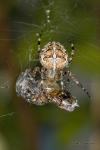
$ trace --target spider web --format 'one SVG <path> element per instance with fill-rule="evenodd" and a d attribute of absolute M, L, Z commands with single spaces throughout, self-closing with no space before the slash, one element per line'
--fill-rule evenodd
<path fill-rule="evenodd" d="M 53 39 L 54 40 L 61 40 L 62 44 L 64 44 L 64 46 L 68 45 L 69 48 L 69 41 L 73 41 L 80 47 L 81 43 L 82 43 L 88 46 L 93 51 L 94 47 L 96 49 L 98 54 L 98 51 L 99 47 L 95 42 L 95 37 L 91 34 L 84 35 L 82 32 L 83 27 L 82 29 L 81 25 L 86 23 L 87 21 L 87 24 L 91 24 L 92 20 L 91 15 L 87 15 L 80 23 L 80 18 L 77 22 L 73 16 L 73 14 L 77 9 L 78 7 L 83 8 L 82 13 L 84 12 L 84 7 L 86 12 L 88 8 L 88 3 L 87 5 L 86 1 L 80 3 L 79 0 L 66 3 L 65 8 L 63 6 L 60 2 L 58 4 L 56 0 L 54 1 L 49 1 L 39 0 L 41 1 L 31 0 L 30 2 L 27 0 L 16 0 L 16 5 L 14 6 L 16 9 L 14 16 L 9 16 L 9 20 L 11 25 L 10 29 L 6 30 L 11 33 L 11 38 L 0 38 L 0 41 L 12 41 L 13 45 L 17 45 L 17 48 L 12 49 L 11 48 L 10 53 L 13 57 L 17 59 L 17 61 L 20 72 L 22 72 L 26 66 L 30 67 L 32 62 L 32 65 L 37 63 L 39 61 L 37 56 L 38 56 L 36 49 L 37 49 L 37 40 L 36 33 L 41 31 L 42 28 L 46 18 L 46 14 L 45 13 L 47 9 L 51 10 L 51 31 L 50 36 L 48 35 L 50 30 L 48 29 L 44 30 L 43 35 L 43 42 L 42 47 L 44 43 L 48 42 Z M 80 63 L 80 59 L 83 59 L 87 64 L 92 62 L 94 66 L 99 64 L 100 55 L 96 56 L 89 57 L 87 56 L 91 53 L 88 49 L 87 55 L 81 55 L 78 50 L 78 54 L 76 57 L 76 63 Z M 6 78 L 5 77 L 4 82 L 1 78 L 2 84 L 0 81 L 0 90 L 2 89 L 4 90 L 12 88 L 9 82 L 11 80 Z M 3 117 L 11 116 L 15 114 L 16 113 L 12 112 L 0 116 L 0 118 Z M 97 61 L 93 61 L 96 57 Z M 78 40 L 80 44 L 79 46 L 78 44 Z"/>

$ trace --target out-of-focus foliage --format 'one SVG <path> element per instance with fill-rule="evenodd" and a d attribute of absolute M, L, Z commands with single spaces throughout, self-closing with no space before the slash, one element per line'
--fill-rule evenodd
<path fill-rule="evenodd" d="M 35 60 L 38 58 L 37 49 L 37 40 L 36 33 L 41 31 L 46 20 L 46 16 L 45 11 L 49 9 L 51 10 L 51 23 L 48 27 L 43 30 L 43 34 L 41 44 L 41 48 L 47 43 L 52 40 L 57 41 L 63 44 L 69 53 L 71 52 L 70 44 L 71 40 L 74 43 L 77 50 L 72 64 L 71 69 L 79 78 L 85 87 L 87 87 L 91 94 L 93 96 L 92 86 L 92 82 L 96 82 L 95 81 L 100 72 L 99 66 L 100 62 L 100 52 L 99 47 L 100 37 L 100 28 L 99 30 L 100 22 L 100 18 L 99 13 L 100 9 L 98 7 L 100 3 L 99 1 L 82 0 L 54 0 L 50 1 L 44 0 L 15 0 L 13 1 L 1 1 L 0 4 L 0 146 L 2 146 L 1 150 L 33 150 L 37 149 L 41 150 L 43 149 L 47 150 L 55 149 L 59 150 L 66 149 L 70 144 L 72 150 L 80 149 L 83 144 L 83 149 L 84 149 L 84 141 L 90 138 L 91 122 L 91 118 L 90 111 L 91 101 L 82 93 L 80 89 L 73 85 L 72 93 L 78 98 L 80 105 L 78 109 L 70 113 L 63 110 L 59 109 L 55 106 L 50 104 L 43 106 L 39 107 L 34 105 L 28 104 L 21 98 L 17 97 L 15 90 L 15 86 L 16 80 L 20 73 L 26 68 L 30 66 L 33 67 L 39 63 Z M 81 133 L 80 140 L 83 136 L 83 143 L 79 145 L 77 145 L 80 141 L 74 138 Z M 30 52 L 32 59 L 29 65 L 29 56 Z M 85 148 L 88 150 L 88 143 Z M 97 89 L 98 94 L 100 89 Z M 88 133 L 84 133 L 88 131 Z"/>

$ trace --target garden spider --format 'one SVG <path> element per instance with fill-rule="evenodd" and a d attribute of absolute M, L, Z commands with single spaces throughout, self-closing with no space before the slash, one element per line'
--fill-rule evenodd
<path fill-rule="evenodd" d="M 52 103 L 56 104 L 59 107 L 68 111 L 72 111 L 77 107 L 79 106 L 77 102 L 77 101 L 76 97 L 72 96 L 67 86 L 66 86 L 69 80 L 73 80 L 88 96 L 89 98 L 90 96 L 88 92 L 82 85 L 74 76 L 71 72 L 69 68 L 69 66 L 72 62 L 76 49 L 74 48 L 74 44 L 71 44 L 71 49 L 72 49 L 70 57 L 69 57 L 67 52 L 65 48 L 58 42 L 53 41 L 48 43 L 41 49 L 41 34 L 37 33 L 38 40 L 37 41 L 39 56 L 39 60 L 41 64 L 41 67 L 37 66 L 33 69 L 30 68 L 25 70 L 25 72 L 22 72 L 18 79 L 17 78 L 16 87 L 16 91 L 19 96 L 21 96 L 27 100 L 27 101 L 37 105 L 43 105 L 49 102 Z M 50 15 L 49 17 L 50 12 L 48 9 L 47 14 L 47 24 L 50 23 Z"/>

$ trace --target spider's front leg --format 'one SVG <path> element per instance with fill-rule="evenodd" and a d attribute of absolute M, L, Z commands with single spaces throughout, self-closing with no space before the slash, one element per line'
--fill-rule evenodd
<path fill-rule="evenodd" d="M 90 94 L 89 93 L 86 88 L 84 88 L 82 84 L 81 85 L 80 81 L 77 81 L 79 80 L 75 78 L 77 77 L 73 77 L 75 76 L 71 73 L 72 72 L 68 70 L 68 75 L 71 80 L 72 78 L 72 82 L 73 80 L 76 84 L 78 86 L 86 93 L 89 98 L 91 98 Z"/>
<path fill-rule="evenodd" d="M 75 54 L 76 49 L 75 48 L 73 43 L 71 43 L 71 56 L 69 58 L 68 62 L 69 64 L 72 63 L 73 58 Z"/>
<path fill-rule="evenodd" d="M 37 48 L 39 53 L 41 49 L 41 41 L 43 33 L 48 25 L 50 25 L 50 10 L 46 10 L 45 14 L 46 12 L 46 22 L 47 23 L 43 24 L 43 28 L 41 29 L 40 33 L 36 33 L 37 39 Z"/>
<path fill-rule="evenodd" d="M 36 33 L 37 39 L 37 47 L 39 53 L 41 49 L 41 39 L 42 33 Z"/>

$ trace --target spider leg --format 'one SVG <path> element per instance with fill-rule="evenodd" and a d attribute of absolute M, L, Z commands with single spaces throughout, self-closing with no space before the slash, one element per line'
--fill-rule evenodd
<path fill-rule="evenodd" d="M 46 10 L 46 23 L 43 24 L 43 28 L 41 29 L 40 33 L 36 33 L 37 39 L 38 37 L 37 42 L 37 48 L 39 53 L 41 49 L 41 40 L 43 32 L 45 29 L 50 23 L 50 10 Z"/>
<path fill-rule="evenodd" d="M 84 88 L 82 84 L 81 84 L 79 80 L 78 82 L 78 78 L 77 80 L 75 76 L 74 78 L 74 75 L 70 72 L 72 71 L 68 71 L 68 75 L 72 80 L 73 81 L 75 82 L 77 86 L 78 86 L 86 93 L 89 98 L 91 98 L 90 94 L 89 93 L 86 88 Z"/>
<path fill-rule="evenodd" d="M 63 93 L 64 89 L 64 85 L 63 76 L 63 71 L 61 71 L 60 74 L 61 74 L 61 78 L 60 81 L 62 93 Z"/>
<path fill-rule="evenodd" d="M 37 46 L 38 52 L 40 52 L 41 46 L 41 35 L 43 34 L 39 33 L 36 33 L 37 39 Z"/>
<path fill-rule="evenodd" d="M 68 73 L 69 67 L 65 67 L 60 73 L 60 83 L 62 91 L 65 90 L 65 89 L 69 91 L 71 91 L 71 83 L 70 85 L 71 80 L 69 76 L 68 77 Z M 62 93 L 63 93 L 64 92 L 62 92 Z"/>
<path fill-rule="evenodd" d="M 71 43 L 71 55 L 68 62 L 70 63 L 68 64 L 72 63 L 73 57 L 75 54 L 76 49 L 75 48 L 73 43 Z"/>
<path fill-rule="evenodd" d="M 61 91 L 61 92 L 63 95 L 66 88 L 67 92 L 68 95 L 69 91 L 68 93 L 69 88 L 70 80 L 68 77 L 67 81 L 65 80 L 64 79 L 64 72 L 62 71 L 60 71 L 60 76 L 61 74 L 60 79 Z"/>
<path fill-rule="evenodd" d="M 50 10 L 46 10 L 46 23 L 49 24 L 50 22 Z"/>

